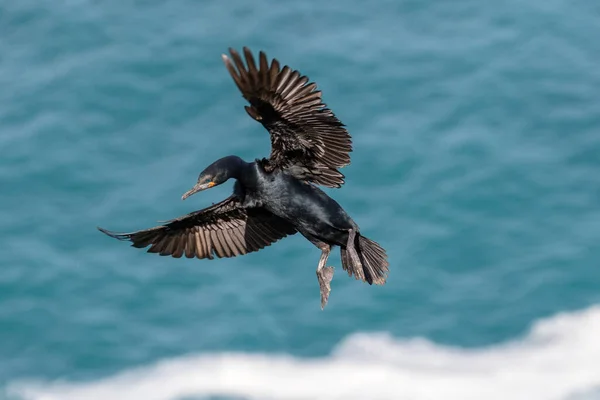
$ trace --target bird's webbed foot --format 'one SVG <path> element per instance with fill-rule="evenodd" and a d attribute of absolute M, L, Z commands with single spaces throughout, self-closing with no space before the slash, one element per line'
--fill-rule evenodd
<path fill-rule="evenodd" d="M 331 246 L 315 238 L 309 237 L 309 240 L 322 250 L 322 252 L 316 272 L 320 288 L 321 308 L 323 310 L 327 303 L 331 289 L 331 283 L 334 273 L 334 268 L 330 266 L 325 266 L 331 250 Z"/>
<path fill-rule="evenodd" d="M 364 280 L 365 278 L 362 264 L 358 255 L 356 248 L 356 240 L 355 242 L 356 234 L 356 229 L 349 229 L 349 235 L 348 240 L 346 248 L 348 255 L 351 260 L 351 264 L 353 267 L 354 273 L 357 279 L 361 279 Z"/>
<path fill-rule="evenodd" d="M 317 270 L 317 275 L 319 283 L 320 288 L 321 304 L 321 309 L 323 310 L 328 301 L 329 295 L 331 291 L 331 286 L 330 284 L 332 280 L 334 273 L 334 268 L 330 266 L 326 266 L 321 268 L 322 269 Z"/>

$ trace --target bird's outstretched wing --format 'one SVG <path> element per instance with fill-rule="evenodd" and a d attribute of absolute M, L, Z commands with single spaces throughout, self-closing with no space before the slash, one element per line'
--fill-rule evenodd
<path fill-rule="evenodd" d="M 271 154 L 266 167 L 286 169 L 293 173 L 302 171 L 302 179 L 311 182 L 329 187 L 340 187 L 344 182 L 344 175 L 337 170 L 349 164 L 352 147 L 351 138 L 343 124 L 321 100 L 321 91 L 317 89 L 316 83 L 309 83 L 309 79 L 286 65 L 282 68 L 277 60 L 273 59 L 270 65 L 264 52 L 259 52 L 259 65 L 257 66 L 250 50 L 244 46 L 244 53 L 247 66 L 237 52 L 230 48 L 231 59 L 223 54 L 223 60 L 229 72 L 243 96 L 251 105 L 244 107 L 251 117 L 260 122 L 269 131 L 271 140 Z"/>
<path fill-rule="evenodd" d="M 166 222 L 164 225 L 131 233 L 116 233 L 108 231 L 102 228 L 97 229 L 114 238 L 132 242 L 132 246 L 139 248 L 144 248 L 150 245 L 148 252 L 178 258 L 184 255 L 188 258 L 196 257 L 200 259 L 219 257 L 233 257 L 257 251 L 287 236 L 297 232 L 291 224 L 262 208 L 243 208 L 237 197 L 233 195 L 225 200 L 212 206 Z"/>

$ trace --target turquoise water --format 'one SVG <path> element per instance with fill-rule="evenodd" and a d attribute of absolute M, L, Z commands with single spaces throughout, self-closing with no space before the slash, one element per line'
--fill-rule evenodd
<path fill-rule="evenodd" d="M 600 399 L 600 141 L 600 8 L 595 0 L 476 1 L 284 2 L 150 1 L 98 2 L 82 0 L 51 2 L 19 0 L 0 5 L 0 398 L 41 399 L 493 399 Z M 337 267 L 328 307 L 321 312 L 315 269 L 321 252 L 300 236 L 290 237 L 260 252 L 238 258 L 207 261 L 165 258 L 147 254 L 99 234 L 96 225 L 115 230 L 138 230 L 216 202 L 231 193 L 231 182 L 182 202 L 179 197 L 194 184 L 200 170 L 221 156 L 236 154 L 248 160 L 269 155 L 268 134 L 243 111 L 244 102 L 222 64 L 220 53 L 247 45 L 306 73 L 323 91 L 325 101 L 349 128 L 355 147 L 344 188 L 326 191 L 345 207 L 365 234 L 388 249 L 391 273 L 385 287 L 368 286 L 342 274 L 338 252 L 329 260 Z"/>

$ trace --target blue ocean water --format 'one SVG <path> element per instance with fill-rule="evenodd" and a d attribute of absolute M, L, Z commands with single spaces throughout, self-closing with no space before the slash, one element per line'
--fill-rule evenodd
<path fill-rule="evenodd" d="M 384 399 L 600 399 L 600 264 L 600 3 L 593 0 L 476 1 L 278 2 L 271 0 L 218 2 L 189 0 L 100 2 L 85 0 L 54 2 L 19 0 L 0 4 L 0 399 Z M 145 228 L 218 201 L 231 193 L 230 183 L 180 202 L 206 164 L 232 153 L 249 160 L 269 155 L 269 140 L 265 130 L 244 113 L 244 102 L 219 58 L 231 46 L 240 49 L 245 44 L 299 70 L 318 83 L 326 103 L 348 127 L 355 145 L 344 188 L 327 190 L 352 216 L 363 232 L 388 250 L 391 272 L 386 286 L 373 288 L 344 275 L 337 252 L 330 260 L 337 270 L 328 307 L 321 312 L 315 269 L 321 252 L 299 235 L 244 257 L 206 261 L 157 257 L 101 235 L 95 226 L 125 231 Z"/>

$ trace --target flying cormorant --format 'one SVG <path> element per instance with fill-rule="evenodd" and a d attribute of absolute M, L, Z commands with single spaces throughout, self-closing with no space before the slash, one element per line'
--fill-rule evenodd
<path fill-rule="evenodd" d="M 257 251 L 287 236 L 299 232 L 322 251 L 317 270 L 321 296 L 321 309 L 325 306 L 329 297 L 333 268 L 325 265 L 333 246 L 340 246 L 342 267 L 349 275 L 372 284 L 384 285 L 388 271 L 386 251 L 377 243 L 362 236 L 357 225 L 339 204 L 316 186 L 339 187 L 344 183 L 343 176 L 337 169 L 350 164 L 351 138 L 344 126 L 321 100 L 321 92 L 306 77 L 273 59 L 270 65 L 264 52 L 260 51 L 258 68 L 249 49 L 244 47 L 247 67 L 236 50 L 230 49 L 232 61 L 226 55 L 222 56 L 224 63 L 243 96 L 251 105 L 244 108 L 252 118 L 262 123 L 270 135 L 272 150 L 269 158 L 247 162 L 236 156 L 227 156 L 216 161 L 201 172 L 194 187 L 181 197 L 185 199 L 195 193 L 221 184 L 232 178 L 236 180 L 232 196 L 212 206 L 166 222 L 161 226 L 129 233 L 114 233 L 98 227 L 104 233 L 114 238 L 130 241 L 135 248 L 151 246 L 147 251 L 165 256 L 196 258 L 232 257 Z"/>

